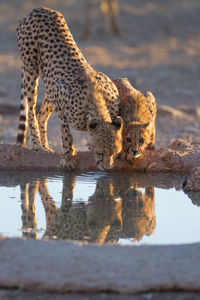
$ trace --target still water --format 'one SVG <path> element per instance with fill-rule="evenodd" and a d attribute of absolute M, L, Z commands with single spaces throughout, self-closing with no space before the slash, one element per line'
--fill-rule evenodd
<path fill-rule="evenodd" d="M 196 242 L 200 242 L 200 196 L 196 193 L 188 195 L 178 188 L 184 177 L 176 175 L 169 175 L 159 174 L 155 175 L 130 173 L 83 173 L 62 174 L 19 172 L 0 172 L 0 235 L 5 235 L 11 237 L 19 237 L 41 239 L 66 239 L 100 243 L 115 243 L 139 245 L 144 244 L 178 244 Z"/>

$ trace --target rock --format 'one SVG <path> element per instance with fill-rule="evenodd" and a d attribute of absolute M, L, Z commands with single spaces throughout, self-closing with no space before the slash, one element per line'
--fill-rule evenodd
<path fill-rule="evenodd" d="M 157 112 L 158 116 L 167 117 L 172 116 L 178 118 L 185 118 L 185 114 L 182 111 L 172 107 L 165 105 L 163 105 L 159 107 Z"/>
<path fill-rule="evenodd" d="M 191 191 L 195 192 L 196 191 L 200 191 L 200 167 L 194 167 L 191 172 L 185 176 L 184 180 L 182 184 L 182 187 L 184 191 Z"/>
<path fill-rule="evenodd" d="M 193 116 L 198 118 L 199 120 L 200 118 L 200 106 L 196 106 L 184 105 L 181 105 L 177 106 L 177 109 L 179 109 L 185 113 L 189 115 L 193 115 Z"/>
<path fill-rule="evenodd" d="M 173 141 L 173 143 L 169 145 L 168 149 L 176 151 L 188 152 L 195 153 L 200 153 L 200 140 L 194 140 L 194 139 L 187 137 L 189 138 L 176 139 L 178 140 Z"/>
<path fill-rule="evenodd" d="M 191 200 L 194 205 L 199 206 L 200 206 L 200 191 L 190 191 L 184 190 L 185 194 L 187 194 L 187 195 Z"/>

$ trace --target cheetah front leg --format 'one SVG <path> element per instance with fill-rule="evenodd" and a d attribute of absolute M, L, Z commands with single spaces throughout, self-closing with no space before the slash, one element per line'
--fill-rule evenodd
<path fill-rule="evenodd" d="M 69 126 L 65 117 L 61 116 L 61 131 L 62 135 L 63 151 L 61 162 L 60 164 L 61 168 L 68 170 L 66 171 L 71 171 L 75 168 L 76 164 L 76 158 L 75 160 L 76 152 L 76 151 L 73 144 L 73 140 L 72 135 L 71 135 Z"/>

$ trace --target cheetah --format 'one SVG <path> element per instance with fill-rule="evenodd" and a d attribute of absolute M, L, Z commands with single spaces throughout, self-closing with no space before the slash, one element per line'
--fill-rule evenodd
<path fill-rule="evenodd" d="M 69 171 L 75 168 L 76 164 L 75 158 L 76 154 L 69 126 L 70 125 L 75 129 L 82 131 L 87 131 L 89 140 L 89 147 L 94 153 L 97 166 L 100 169 L 108 169 L 112 167 L 116 156 L 122 151 L 122 136 L 123 120 L 118 116 L 119 106 L 119 96 L 118 91 L 114 83 L 104 74 L 96 71 L 89 65 L 75 42 L 64 18 L 62 14 L 58 12 L 44 7 L 41 7 L 34 10 L 20 21 L 17 30 L 17 39 L 22 65 L 22 87 L 20 116 L 17 140 L 18 145 L 26 146 L 26 130 L 29 126 L 31 144 L 34 150 L 50 150 L 48 146 L 48 142 L 45 137 L 48 118 L 54 109 L 60 118 L 63 149 L 61 167 Z M 43 108 L 46 110 L 45 119 L 40 115 L 42 122 L 41 128 L 39 128 L 35 110 L 37 95 L 37 88 L 40 72 L 43 82 L 45 91 L 44 104 Z"/>
<path fill-rule="evenodd" d="M 116 36 L 120 36 L 121 34 L 117 21 L 117 16 L 119 9 L 119 5 L 117 0 L 85 0 L 85 6 L 84 4 L 85 10 L 85 22 L 84 27 L 83 38 L 85 39 L 89 38 L 92 34 L 92 16 L 94 13 L 94 9 L 98 4 L 102 17 L 102 24 L 100 30 L 103 33 L 107 32 L 106 31 L 107 24 L 109 21 L 112 33 Z"/>
<path fill-rule="evenodd" d="M 122 118 L 124 123 L 122 136 L 123 138 L 123 149 L 120 155 L 121 160 L 126 160 L 133 163 L 136 158 L 141 157 L 145 149 L 150 150 L 155 149 L 155 133 L 156 129 L 155 126 L 157 107 L 155 99 L 152 93 L 148 91 L 145 97 L 140 91 L 138 91 L 132 86 L 127 78 L 118 78 L 113 80 L 119 92 L 120 100 L 120 105 L 119 114 Z"/>

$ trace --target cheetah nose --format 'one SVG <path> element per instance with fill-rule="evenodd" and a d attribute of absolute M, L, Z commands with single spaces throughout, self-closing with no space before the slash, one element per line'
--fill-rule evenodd
<path fill-rule="evenodd" d="M 140 151 L 138 150 L 132 150 L 132 157 L 136 158 L 139 157 L 140 153 Z"/>

